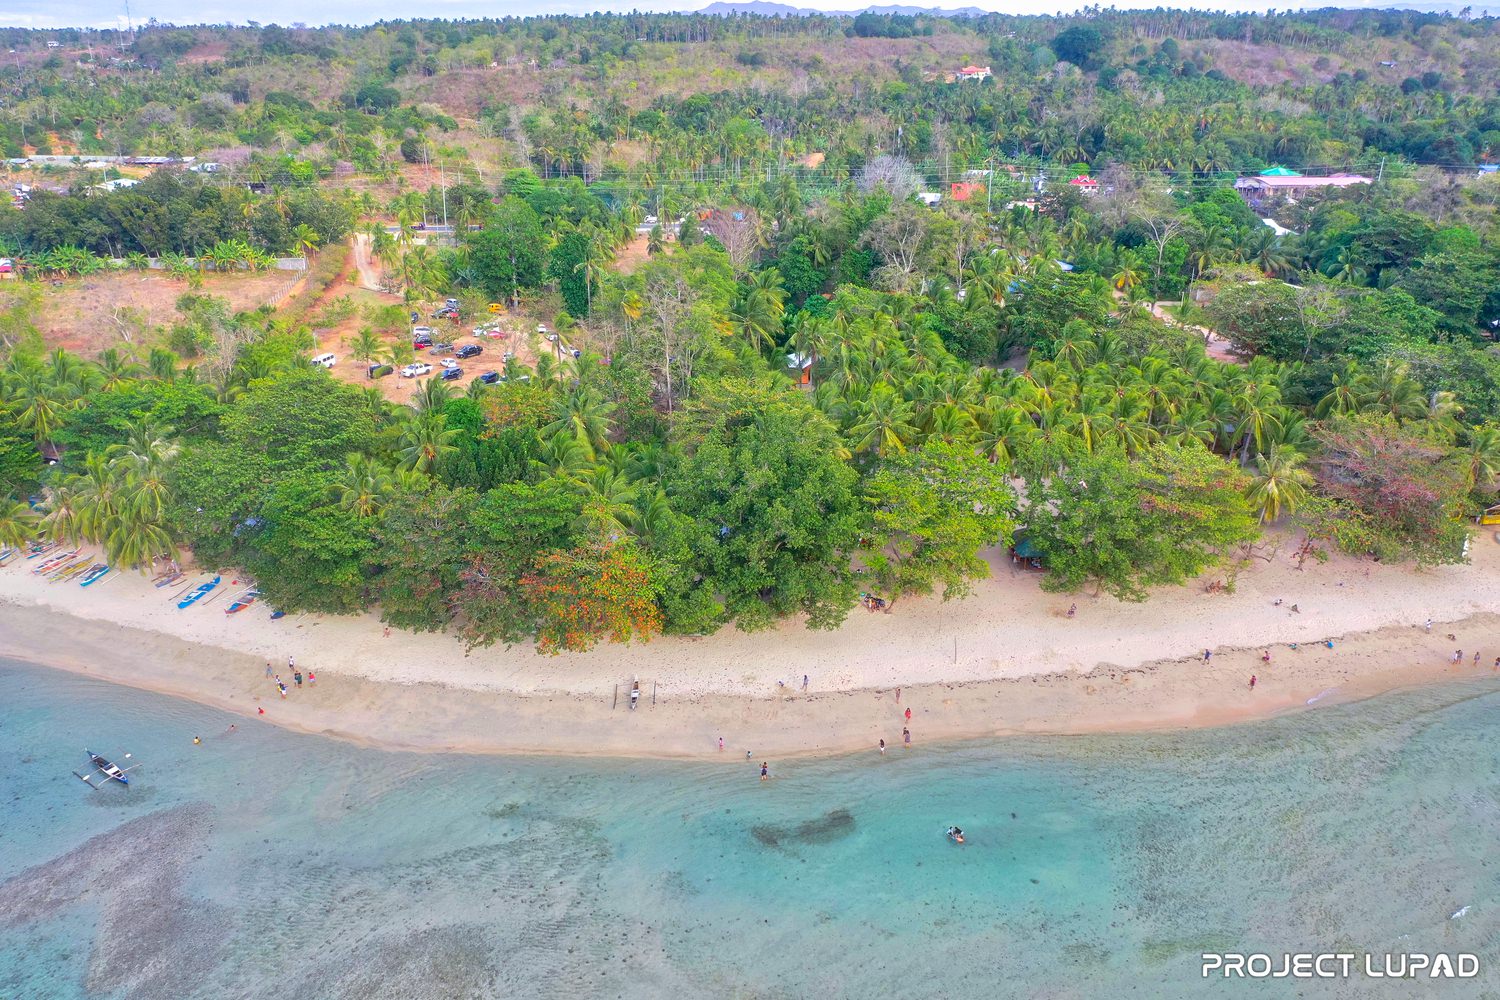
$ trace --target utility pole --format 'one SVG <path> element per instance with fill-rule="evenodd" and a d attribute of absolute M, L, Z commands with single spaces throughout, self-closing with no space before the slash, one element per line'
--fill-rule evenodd
<path fill-rule="evenodd" d="M 1377 174 L 1376 182 L 1378 186 L 1382 182 L 1385 163 L 1386 161 L 1384 157 L 1383 157 L 1380 162 Z"/>
<path fill-rule="evenodd" d="M 994 174 L 994 159 L 992 155 L 988 162 L 988 171 L 986 177 L 987 200 L 986 211 L 987 215 L 992 214 L 992 210 Z"/>

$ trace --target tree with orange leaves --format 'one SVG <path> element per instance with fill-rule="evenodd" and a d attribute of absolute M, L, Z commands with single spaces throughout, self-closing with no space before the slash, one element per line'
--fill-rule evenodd
<path fill-rule="evenodd" d="M 587 651 L 602 638 L 623 643 L 636 639 L 647 640 L 662 629 L 662 616 L 657 600 L 661 588 L 653 575 L 650 560 L 630 539 L 601 534 L 568 550 L 553 550 L 537 556 L 533 571 L 521 577 L 521 588 L 536 618 L 538 651 L 554 654 L 563 651 Z"/>

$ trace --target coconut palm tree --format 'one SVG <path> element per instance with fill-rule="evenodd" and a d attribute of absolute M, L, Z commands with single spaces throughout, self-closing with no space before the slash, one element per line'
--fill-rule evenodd
<path fill-rule="evenodd" d="M 889 384 L 882 382 L 873 386 L 867 399 L 860 405 L 848 433 L 856 452 L 872 452 L 882 458 L 890 454 L 905 452 L 908 443 L 916 437 L 917 429 L 912 422 L 914 407 L 899 396 Z"/>
<path fill-rule="evenodd" d="M 54 384 L 45 369 L 28 369 L 8 382 L 6 396 L 18 423 L 31 432 L 39 449 L 44 448 L 52 439 L 67 413 L 74 408 L 74 394 L 66 388 Z"/>
<path fill-rule="evenodd" d="M 369 372 L 369 366 L 376 358 L 380 357 L 384 349 L 384 342 L 371 326 L 363 326 L 351 340 L 348 345 L 353 357 L 367 366 L 367 378 L 373 377 Z"/>
<path fill-rule="evenodd" d="M 439 411 L 414 412 L 402 425 L 398 454 L 401 468 L 416 470 L 430 475 L 441 460 L 457 451 L 457 446 L 452 443 L 459 435 L 459 430 L 446 427 L 446 419 Z"/>
<path fill-rule="evenodd" d="M 1256 473 L 1246 493 L 1247 498 L 1259 513 L 1259 524 L 1275 523 L 1285 514 L 1294 514 L 1305 498 L 1314 477 L 1302 466 L 1305 457 L 1298 452 L 1282 448 L 1275 448 L 1270 453 L 1256 456 Z"/>
<path fill-rule="evenodd" d="M 586 384 L 581 383 L 570 391 L 554 395 L 552 402 L 553 420 L 542 429 L 542 435 L 549 436 L 564 434 L 571 435 L 587 452 L 591 458 L 607 449 L 610 430 L 610 417 L 616 407 L 614 403 L 605 400 Z"/>
<path fill-rule="evenodd" d="M 1358 363 L 1351 360 L 1345 364 L 1344 369 L 1331 375 L 1331 388 L 1317 403 L 1314 412 L 1317 417 L 1323 418 L 1333 415 L 1351 415 L 1361 411 L 1371 396 L 1370 380 L 1361 372 Z"/>
<path fill-rule="evenodd" d="M 452 393 L 447 383 L 433 378 L 420 383 L 413 396 L 411 406 L 420 414 L 441 414 L 445 406 L 452 398 Z"/>
<path fill-rule="evenodd" d="M 738 286 L 729 313 L 729 322 L 731 330 L 745 339 L 757 353 L 764 353 L 780 339 L 785 309 L 785 293 L 781 285 L 780 274 L 774 267 L 753 274 Z"/>
<path fill-rule="evenodd" d="M 0 547 L 18 548 L 37 537 L 42 518 L 26 503 L 16 499 L 13 495 L 0 499 Z"/>
<path fill-rule="evenodd" d="M 346 458 L 345 466 L 334 483 L 334 489 L 342 505 L 360 516 L 369 517 L 378 515 L 384 507 L 393 483 L 390 470 L 376 460 L 362 453 L 351 453 Z"/>
<path fill-rule="evenodd" d="M 1470 489 L 1488 490 L 1493 488 L 1500 473 L 1500 426 L 1491 423 L 1469 429 L 1466 443 L 1461 453 L 1463 460 L 1466 480 Z"/>

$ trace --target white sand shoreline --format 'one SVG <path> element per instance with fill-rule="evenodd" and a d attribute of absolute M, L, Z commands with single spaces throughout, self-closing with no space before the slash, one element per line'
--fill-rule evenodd
<path fill-rule="evenodd" d="M 387 638 L 374 616 L 291 616 L 272 623 L 263 604 L 233 617 L 222 613 L 229 599 L 184 611 L 139 576 L 121 575 L 90 588 L 45 582 L 22 561 L 0 570 L 0 654 L 224 707 L 289 727 L 408 749 L 680 757 L 712 752 L 722 734 L 729 749 L 765 754 L 826 753 L 900 741 L 905 707 L 913 707 L 912 733 L 917 742 L 1023 733 L 1071 733 L 1213 725 L 1293 710 L 1333 687 L 1321 705 L 1439 678 L 1484 675 L 1500 650 L 1500 544 L 1476 537 L 1473 565 L 1419 571 L 1343 559 L 1297 571 L 1284 551 L 1241 571 L 1234 594 L 1208 594 L 1200 584 L 1159 593 L 1143 605 L 1041 592 L 1036 577 L 1001 562 L 966 601 L 907 600 L 886 616 L 856 610 L 842 629 L 821 634 L 792 623 L 756 636 L 729 630 L 701 639 L 665 638 L 630 647 L 602 647 L 590 654 L 543 657 L 526 648 L 479 650 L 468 656 L 453 636 L 394 633 Z M 268 660 L 284 675 L 288 655 L 321 681 L 283 701 L 263 675 Z M 1485 670 L 1449 663 L 1453 645 L 1481 651 Z M 640 677 L 645 698 L 635 714 L 625 708 L 631 677 Z M 1200 660 L 1207 645 L 1219 650 L 1208 668 Z M 1311 646 L 1334 637 L 1333 651 Z M 1064 614 L 1076 599 L 1078 617 Z"/>

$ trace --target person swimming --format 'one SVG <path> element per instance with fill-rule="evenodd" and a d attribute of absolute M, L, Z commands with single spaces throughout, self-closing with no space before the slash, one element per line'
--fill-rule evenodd
<path fill-rule="evenodd" d="M 954 842 L 960 844 L 964 843 L 964 835 L 962 830 L 955 825 L 949 827 L 947 831 L 948 838 Z"/>

